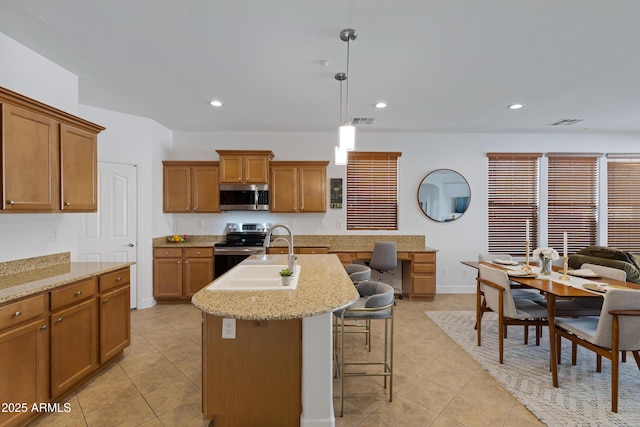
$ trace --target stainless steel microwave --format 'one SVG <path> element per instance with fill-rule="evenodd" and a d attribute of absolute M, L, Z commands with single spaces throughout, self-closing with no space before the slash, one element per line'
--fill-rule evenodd
<path fill-rule="evenodd" d="M 220 211 L 265 211 L 269 210 L 269 189 L 268 184 L 220 184 Z"/>

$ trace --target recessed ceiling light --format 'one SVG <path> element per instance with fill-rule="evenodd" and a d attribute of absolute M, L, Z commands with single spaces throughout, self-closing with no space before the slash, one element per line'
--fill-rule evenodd
<path fill-rule="evenodd" d="M 375 104 L 375 107 L 379 109 L 383 109 L 387 107 L 387 104 L 384 102 L 379 102 Z"/>
<path fill-rule="evenodd" d="M 515 103 L 510 105 L 506 108 L 512 109 L 510 110 L 515 110 L 520 109 L 524 107 L 524 104 L 519 103 Z"/>
<path fill-rule="evenodd" d="M 210 106 L 211 105 L 215 107 L 220 107 L 224 104 L 221 101 L 217 100 L 213 100 L 210 102 Z"/>

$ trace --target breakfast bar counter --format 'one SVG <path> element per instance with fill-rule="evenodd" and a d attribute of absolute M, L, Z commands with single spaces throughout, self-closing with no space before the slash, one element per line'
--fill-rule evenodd
<path fill-rule="evenodd" d="M 348 305 L 358 298 L 359 294 L 336 255 L 302 254 L 297 256 L 297 264 L 300 268 L 295 289 L 259 290 L 215 290 L 217 284 L 233 282 L 227 277 L 245 266 L 287 265 L 287 255 L 253 255 L 212 283 L 213 290 L 204 288 L 192 297 L 192 303 L 203 311 L 202 355 L 203 367 L 202 401 L 204 418 L 219 426 L 263 425 L 267 419 L 270 425 L 334 426 L 332 329 L 333 311 Z M 275 286 L 279 286 L 279 275 Z"/>
<path fill-rule="evenodd" d="M 261 291 L 211 291 L 204 288 L 192 297 L 192 303 L 202 311 L 220 317 L 250 320 L 281 320 L 308 317 L 334 311 L 349 304 L 358 298 L 358 294 L 336 255 L 297 255 L 297 264 L 301 267 L 298 285 L 295 290 Z M 287 255 L 253 255 L 242 264 L 287 264 Z"/>

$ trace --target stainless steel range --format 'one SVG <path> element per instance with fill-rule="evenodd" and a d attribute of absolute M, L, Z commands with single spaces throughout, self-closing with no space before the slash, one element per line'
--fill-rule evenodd
<path fill-rule="evenodd" d="M 226 241 L 214 244 L 214 268 L 215 272 L 214 277 L 217 278 L 251 255 L 258 254 L 266 254 L 266 249 L 263 245 L 271 224 L 267 223 L 227 223 L 225 230 Z"/>

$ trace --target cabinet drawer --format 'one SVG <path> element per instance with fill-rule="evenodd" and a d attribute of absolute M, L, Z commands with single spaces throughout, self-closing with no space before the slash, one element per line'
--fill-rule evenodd
<path fill-rule="evenodd" d="M 182 249 L 180 248 L 154 248 L 153 255 L 156 258 L 181 258 L 182 256 Z"/>
<path fill-rule="evenodd" d="M 296 248 L 296 252 L 300 254 L 327 254 L 328 252 L 327 248 L 321 247 L 299 247 L 301 248 Z"/>
<path fill-rule="evenodd" d="M 80 282 L 61 289 L 53 290 L 51 293 L 51 309 L 52 311 L 73 303 L 84 300 L 95 295 L 97 290 L 96 278 L 92 278 L 85 281 Z"/>
<path fill-rule="evenodd" d="M 436 259 L 436 254 L 432 252 L 433 253 L 414 253 L 413 256 L 413 262 L 418 263 L 435 263 Z"/>
<path fill-rule="evenodd" d="M 39 295 L 22 300 L 6 304 L 7 305 L 0 306 L 0 330 L 19 324 L 25 321 L 43 314 L 45 310 L 45 294 Z"/>
<path fill-rule="evenodd" d="M 412 269 L 413 273 L 418 274 L 434 274 L 436 270 L 436 268 L 435 264 L 431 264 L 413 263 L 412 265 Z"/>
<path fill-rule="evenodd" d="M 435 277 L 431 276 L 418 276 L 413 278 L 412 283 L 412 295 L 422 296 L 420 295 L 429 296 L 435 295 L 436 282 Z"/>
<path fill-rule="evenodd" d="M 288 248 L 286 247 L 272 247 L 268 248 L 268 254 L 288 254 Z"/>
<path fill-rule="evenodd" d="M 352 261 L 352 254 L 350 253 L 335 253 L 343 264 L 350 264 Z"/>
<path fill-rule="evenodd" d="M 213 248 L 186 248 L 185 251 L 185 257 L 190 258 L 197 258 L 201 257 L 206 258 L 212 258 L 214 253 Z"/>
<path fill-rule="evenodd" d="M 99 277 L 99 291 L 102 292 L 130 282 L 130 271 L 128 268 L 119 270 L 109 273 L 103 275 Z"/>

